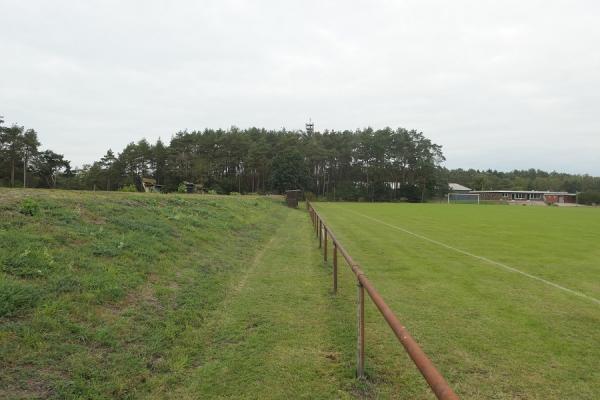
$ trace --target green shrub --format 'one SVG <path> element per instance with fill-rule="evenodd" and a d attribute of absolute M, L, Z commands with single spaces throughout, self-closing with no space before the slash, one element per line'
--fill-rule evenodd
<path fill-rule="evenodd" d="M 3 270 L 6 272 L 16 276 L 28 278 L 43 276 L 48 274 L 54 263 L 46 248 L 43 249 L 27 249 L 19 253 L 14 253 L 6 258 L 3 263 Z"/>
<path fill-rule="evenodd" d="M 217 185 L 213 185 L 209 191 L 210 194 L 226 194 L 230 191 L 228 190 L 224 190 L 221 186 Z"/>
<path fill-rule="evenodd" d="M 119 191 L 124 192 L 137 192 L 137 190 L 136 186 L 131 184 L 132 185 L 126 185 L 122 187 Z"/>
<path fill-rule="evenodd" d="M 238 192 L 230 192 L 229 195 L 232 196 L 240 196 L 242 195 Z"/>
<path fill-rule="evenodd" d="M 179 193 L 187 193 L 187 189 L 185 184 L 184 183 L 180 183 L 178 186 L 177 191 Z"/>
<path fill-rule="evenodd" d="M 594 191 L 586 191 L 588 192 L 583 192 L 578 194 L 578 200 L 579 204 L 596 205 L 600 204 L 600 192 Z"/>
<path fill-rule="evenodd" d="M 40 208 L 38 203 L 34 200 L 30 198 L 26 198 L 21 202 L 19 212 L 24 215 L 35 216 L 39 214 L 39 212 Z"/>
<path fill-rule="evenodd" d="M 6 280 L 0 280 L 0 317 L 8 317 L 17 315 L 22 310 L 35 307 L 40 297 L 38 290 L 29 285 L 5 279 Z"/>

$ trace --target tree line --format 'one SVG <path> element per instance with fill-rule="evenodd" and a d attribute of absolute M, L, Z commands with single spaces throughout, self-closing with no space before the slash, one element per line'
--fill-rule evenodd
<path fill-rule="evenodd" d="M 600 192 L 600 178 L 587 175 L 574 175 L 530 169 L 510 171 L 447 169 L 441 165 L 445 159 L 440 145 L 434 143 L 421 132 L 402 128 L 366 129 L 314 132 L 238 128 L 177 132 L 167 144 L 161 140 L 151 143 L 145 139 L 129 143 L 120 153 L 108 148 L 103 158 L 77 169 L 72 169 L 68 160 L 51 150 L 42 150 L 35 130 L 16 125 L 6 127 L 0 118 L 0 182 L 5 186 L 51 187 L 92 190 L 120 190 L 131 188 L 142 177 L 154 178 L 164 191 L 176 191 L 184 181 L 194 183 L 203 190 L 222 194 L 235 193 L 280 193 L 288 189 L 301 189 L 313 196 L 331 200 L 382 201 L 422 201 L 433 198 L 440 198 L 447 192 L 448 182 L 456 182 L 478 190 L 508 189 L 521 190 L 552 190 Z"/>
<path fill-rule="evenodd" d="M 4 186 L 52 187 L 57 187 L 57 178 L 61 175 L 67 177 L 71 176 L 70 162 L 64 159 L 63 155 L 50 150 L 41 150 L 37 132 L 33 129 L 26 129 L 22 126 L 14 125 L 8 127 L 4 126 L 4 120 L 0 116 L 0 181 Z"/>
<path fill-rule="evenodd" d="M 252 128 L 243 130 L 233 127 L 227 130 L 184 131 L 176 133 L 167 146 L 160 140 L 153 144 L 144 139 L 127 145 L 117 156 L 111 149 L 99 160 L 83 167 L 72 181 L 75 187 L 93 187 L 114 190 L 134 183 L 137 176 L 151 177 L 167 191 L 175 191 L 182 181 L 196 183 L 205 190 L 220 193 L 280 193 L 289 189 L 300 189 L 322 198 L 377 201 L 402 199 L 419 200 L 431 197 L 437 189 L 436 173 L 444 158 L 440 146 L 432 142 L 421 133 L 414 130 L 385 128 L 378 130 L 369 128 L 353 131 L 309 132 Z"/>

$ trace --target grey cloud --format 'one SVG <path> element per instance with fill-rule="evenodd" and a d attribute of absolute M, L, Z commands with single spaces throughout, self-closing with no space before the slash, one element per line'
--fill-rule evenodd
<path fill-rule="evenodd" d="M 38 129 L 43 143 L 80 164 L 98 159 L 109 147 L 119 151 L 127 142 L 145 137 L 150 140 L 167 139 L 177 130 L 209 127 L 248 126 L 301 129 L 305 120 L 312 116 L 318 129 L 351 129 L 367 126 L 400 126 L 419 129 L 445 148 L 448 167 L 513 169 L 534 167 L 599 174 L 600 124 L 597 113 L 600 103 L 599 3 L 591 1 L 329 1 L 85 1 L 0 1 L 0 113 L 10 121 Z"/>

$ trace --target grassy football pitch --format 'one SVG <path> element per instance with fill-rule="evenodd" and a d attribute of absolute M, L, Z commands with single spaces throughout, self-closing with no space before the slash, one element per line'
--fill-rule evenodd
<path fill-rule="evenodd" d="M 355 260 L 359 262 L 372 282 L 457 392 L 464 398 L 569 398 L 600 399 L 600 209 L 580 208 L 413 204 L 317 203 L 316 208 Z M 368 301 L 366 334 L 367 371 L 373 384 L 390 393 L 378 392 L 382 396 L 399 392 L 410 398 L 429 397 L 428 388 L 373 305 Z M 341 295 L 349 297 L 355 295 L 355 285 L 350 271 L 341 268 Z"/>

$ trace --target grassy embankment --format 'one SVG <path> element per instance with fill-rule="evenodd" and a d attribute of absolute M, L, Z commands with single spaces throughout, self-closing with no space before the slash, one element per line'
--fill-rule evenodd
<path fill-rule="evenodd" d="M 358 385 L 353 378 L 354 325 L 352 303 L 332 297 L 329 291 L 329 271 L 322 267 L 305 211 L 288 209 L 277 202 L 263 198 L 160 195 L 0 189 L 0 386 L 1 398 L 293 398 L 341 398 L 369 393 L 369 386 Z"/>

